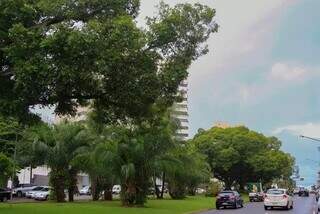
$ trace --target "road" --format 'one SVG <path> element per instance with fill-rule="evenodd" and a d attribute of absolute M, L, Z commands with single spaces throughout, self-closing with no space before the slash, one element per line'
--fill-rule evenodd
<path fill-rule="evenodd" d="M 292 210 L 287 211 L 283 210 L 269 210 L 265 211 L 264 208 L 263 203 L 258 203 L 258 202 L 246 204 L 244 208 L 239 209 L 235 210 L 231 209 L 222 210 L 218 210 L 208 211 L 200 214 L 276 214 L 280 213 L 293 214 L 316 214 L 316 202 L 314 196 L 309 196 L 311 197 L 295 197 L 294 202 L 294 209 Z"/>

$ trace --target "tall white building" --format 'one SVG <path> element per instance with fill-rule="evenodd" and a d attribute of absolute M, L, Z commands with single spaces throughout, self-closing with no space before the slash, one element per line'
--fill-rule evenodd
<path fill-rule="evenodd" d="M 182 102 L 176 103 L 174 105 L 172 115 L 171 113 L 172 118 L 177 119 L 179 123 L 179 127 L 176 134 L 177 139 L 182 140 L 187 140 L 189 136 L 189 122 L 188 115 L 189 117 L 188 110 L 188 82 L 185 80 L 180 84 L 178 93 L 180 94 L 182 98 Z"/>

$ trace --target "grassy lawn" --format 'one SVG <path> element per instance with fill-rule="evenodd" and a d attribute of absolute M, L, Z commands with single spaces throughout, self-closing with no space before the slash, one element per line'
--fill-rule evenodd
<path fill-rule="evenodd" d="M 50 203 L 36 203 L 14 204 L 6 204 L 0 203 L 0 214 L 63 214 L 109 214 L 169 214 L 181 214 L 192 213 L 197 211 L 206 210 L 214 208 L 214 198 L 208 197 L 196 196 L 198 197 L 190 197 L 185 200 L 149 200 L 145 208 L 126 208 L 121 206 L 119 201 L 107 202 L 88 202 L 66 203 L 62 204 Z M 244 197 L 245 201 L 247 201 L 247 197 Z"/>

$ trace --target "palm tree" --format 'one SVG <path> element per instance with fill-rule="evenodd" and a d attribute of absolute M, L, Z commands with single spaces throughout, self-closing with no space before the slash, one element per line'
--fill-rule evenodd
<path fill-rule="evenodd" d="M 52 185 L 53 189 L 57 202 L 64 202 L 65 198 L 64 189 L 67 188 L 69 195 L 69 201 L 73 201 L 73 197 L 77 182 L 76 178 L 80 168 L 75 160 L 76 160 L 78 156 L 85 152 L 88 146 L 89 140 L 85 134 L 85 127 L 80 124 L 76 123 L 69 123 L 65 122 L 58 125 L 48 128 L 45 132 L 40 132 L 37 139 L 35 139 L 34 144 L 35 149 L 37 152 L 35 153 L 40 153 L 44 154 L 44 163 L 51 169 L 50 176 L 50 184 Z"/>
<path fill-rule="evenodd" d="M 192 145 L 188 144 L 183 146 L 177 146 L 175 150 L 171 151 L 170 153 L 176 160 L 176 164 L 169 168 L 165 168 L 169 185 L 169 192 L 170 196 L 174 199 L 182 199 L 186 197 L 187 192 L 194 195 L 196 187 L 201 183 L 205 183 L 209 181 L 210 175 L 210 168 L 206 161 L 204 156 L 193 149 Z"/>
<path fill-rule="evenodd" d="M 100 138 L 92 142 L 91 147 L 87 152 L 79 156 L 75 161 L 81 167 L 81 171 L 88 173 L 91 181 L 92 200 L 96 201 L 99 200 L 101 192 L 104 191 L 104 200 L 112 200 L 112 189 L 113 185 L 117 179 L 117 177 L 114 172 L 115 166 L 114 164 L 116 156 L 113 149 L 111 148 L 113 144 L 110 142 L 105 142 Z"/>

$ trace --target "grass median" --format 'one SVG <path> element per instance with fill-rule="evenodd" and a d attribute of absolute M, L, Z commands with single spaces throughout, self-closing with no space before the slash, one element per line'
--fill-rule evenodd
<path fill-rule="evenodd" d="M 57 204 L 52 202 L 38 203 L 10 204 L 0 204 L 0 214 L 69 214 L 115 214 L 186 214 L 198 212 L 207 210 L 215 208 L 215 199 L 211 197 L 198 196 L 194 197 L 189 197 L 184 200 L 172 200 L 168 199 L 162 200 L 148 200 L 148 202 L 144 208 L 130 208 L 122 207 L 119 201 L 107 202 L 80 202 Z M 244 200 L 248 202 L 247 197 L 244 197 Z"/>

